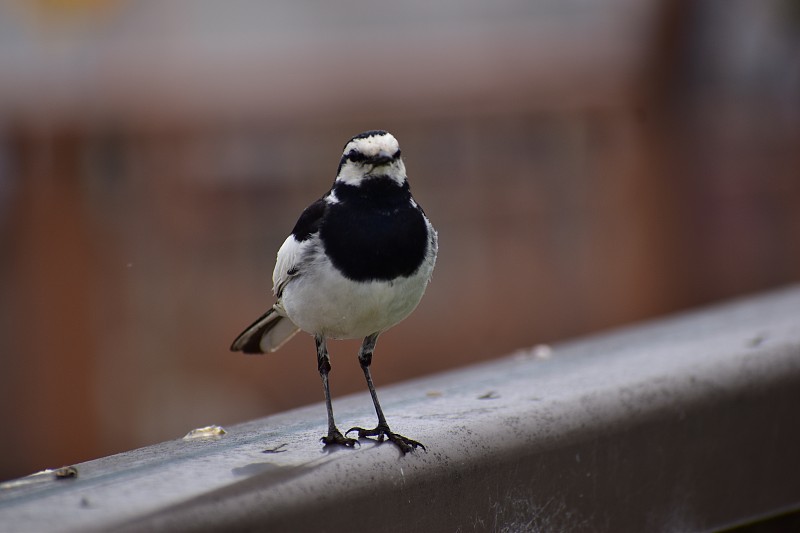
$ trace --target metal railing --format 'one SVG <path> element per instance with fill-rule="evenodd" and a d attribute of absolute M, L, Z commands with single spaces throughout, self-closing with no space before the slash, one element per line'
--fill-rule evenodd
<path fill-rule="evenodd" d="M 178 440 L 74 465 L 76 471 L 48 472 L 3 484 L 0 490 L 0 531 L 339 531 L 363 529 L 383 531 L 710 531 L 800 508 L 800 423 L 800 286 L 790 288 L 567 343 L 521 352 L 505 359 L 380 389 L 381 399 L 393 429 L 424 443 L 428 449 L 403 456 L 391 445 L 364 441 L 359 448 L 325 452 L 318 440 L 324 429 L 324 408 L 314 405 L 228 428 L 226 434 Z M 336 414 L 343 426 L 374 424 L 369 398 L 363 394 L 335 399 Z"/>

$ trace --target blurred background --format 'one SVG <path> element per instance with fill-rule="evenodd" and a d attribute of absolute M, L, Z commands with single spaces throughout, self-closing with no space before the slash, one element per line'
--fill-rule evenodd
<path fill-rule="evenodd" d="M 182 436 L 194 427 L 243 421 L 323 399 L 312 339 L 301 334 L 275 355 L 251 358 L 227 351 L 233 338 L 272 303 L 271 276 L 275 254 L 303 208 L 330 188 L 344 142 L 365 129 L 388 129 L 401 141 L 413 192 L 440 232 L 440 259 L 427 295 L 414 315 L 381 338 L 373 369 L 377 386 L 505 355 L 523 347 L 556 341 L 800 280 L 800 3 L 796 0 L 546 0 L 365 2 L 156 0 L 3 0 L 0 4 L 0 369 L 0 480 Z M 356 359 L 357 341 L 332 344 L 334 397 L 366 389 Z"/>

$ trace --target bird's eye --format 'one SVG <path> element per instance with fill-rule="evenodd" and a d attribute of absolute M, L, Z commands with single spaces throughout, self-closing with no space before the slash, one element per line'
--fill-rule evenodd
<path fill-rule="evenodd" d="M 358 163 L 367 160 L 367 156 L 360 152 L 356 150 L 352 150 L 347 153 L 345 157 L 350 161 Z"/>

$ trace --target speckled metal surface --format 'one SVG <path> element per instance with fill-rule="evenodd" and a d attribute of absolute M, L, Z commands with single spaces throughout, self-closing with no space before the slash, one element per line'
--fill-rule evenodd
<path fill-rule="evenodd" d="M 394 430 L 425 443 L 427 450 L 401 456 L 394 446 L 364 441 L 359 448 L 324 452 L 318 440 L 325 426 L 323 406 L 314 405 L 210 433 L 208 437 L 181 439 L 76 465 L 78 476 L 59 479 L 49 473 L 4 484 L 0 490 L 0 531 L 337 531 L 367 529 L 382 531 L 692 531 L 709 530 L 800 505 L 800 424 L 796 424 L 800 395 L 800 287 L 792 288 L 552 347 L 520 352 L 506 359 L 380 389 L 382 402 Z M 368 395 L 336 398 L 336 419 L 349 426 L 375 424 Z"/>

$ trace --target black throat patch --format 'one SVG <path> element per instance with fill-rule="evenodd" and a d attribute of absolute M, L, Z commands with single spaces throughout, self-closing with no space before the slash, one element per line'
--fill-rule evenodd
<path fill-rule="evenodd" d="M 411 204 L 411 197 L 407 181 L 402 186 L 387 177 L 372 177 L 365 180 L 358 186 L 336 183 L 333 190 L 340 203 L 329 205 L 320 229 L 320 238 L 334 266 L 346 277 L 355 281 L 388 281 L 398 277 L 412 275 L 424 261 L 428 238 L 428 230 L 421 210 Z"/>

